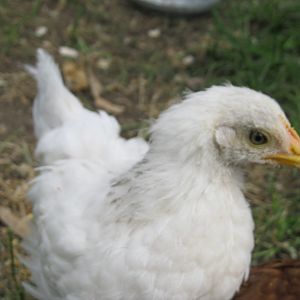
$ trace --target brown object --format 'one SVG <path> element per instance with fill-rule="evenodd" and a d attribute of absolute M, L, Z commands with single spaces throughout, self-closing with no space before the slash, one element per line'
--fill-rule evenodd
<path fill-rule="evenodd" d="M 88 79 L 91 93 L 93 97 L 94 101 L 94 105 L 98 108 L 103 109 L 108 112 L 116 115 L 120 114 L 124 111 L 124 107 L 120 105 L 115 104 L 106 99 L 101 96 L 102 90 L 102 86 L 100 82 L 98 81 L 91 68 L 89 68 L 88 71 Z"/>
<path fill-rule="evenodd" d="M 65 81 L 67 85 L 72 91 L 77 92 L 82 91 L 87 89 L 89 85 L 87 77 L 84 68 L 80 65 L 72 61 L 66 61 L 65 63 L 64 61 L 62 68 Z"/>
<path fill-rule="evenodd" d="M 286 260 L 284 261 L 276 261 L 268 263 L 252 268 L 250 274 L 248 281 L 244 284 L 242 286 L 239 293 L 232 300 L 300 300 L 300 261 L 294 260 Z"/>
<path fill-rule="evenodd" d="M 22 218 L 20 218 L 14 214 L 12 212 L 9 208 L 2 206 L 0 206 L 0 221 L 9 226 L 12 231 L 20 237 L 23 238 L 28 235 L 29 231 L 29 223 L 31 216 L 31 215 L 26 216 Z"/>

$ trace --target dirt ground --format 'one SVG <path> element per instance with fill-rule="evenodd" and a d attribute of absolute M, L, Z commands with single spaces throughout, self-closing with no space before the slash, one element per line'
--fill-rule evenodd
<path fill-rule="evenodd" d="M 33 178 L 35 163 L 33 153 L 35 139 L 32 132 L 31 107 L 35 92 L 35 83 L 21 66 L 25 63 L 34 63 L 35 51 L 40 47 L 47 49 L 56 59 L 64 70 L 68 85 L 90 109 L 98 109 L 103 107 L 98 98 L 104 99 L 123 111 L 116 114 L 123 126 L 123 135 L 128 136 L 134 135 L 143 128 L 148 126 L 148 121 L 156 117 L 161 110 L 178 100 L 186 90 L 200 90 L 209 84 L 206 76 L 200 76 L 193 70 L 201 68 L 213 43 L 212 32 L 212 17 L 210 13 L 189 17 L 176 17 L 145 10 L 127 1 L 115 0 L 91 1 L 11 1 L 0 1 L 0 49 L 0 231 L 0 299 L 27 299 L 20 287 L 20 282 L 29 275 L 16 258 L 20 253 L 20 238 L 25 234 L 27 221 L 32 217 L 30 206 L 25 200 L 29 180 Z M 295 197 L 294 193 L 283 189 L 288 181 L 290 188 L 297 185 L 297 174 L 293 171 L 285 170 L 280 173 L 276 170 L 264 170 L 259 166 L 249 172 L 250 179 L 246 187 L 254 205 L 259 205 L 268 196 L 268 192 L 264 187 L 264 182 L 277 178 L 275 190 Z M 78 56 L 72 58 L 62 55 L 60 50 L 63 45 L 78 50 Z M 286 249 L 282 256 L 289 256 L 290 252 Z"/>

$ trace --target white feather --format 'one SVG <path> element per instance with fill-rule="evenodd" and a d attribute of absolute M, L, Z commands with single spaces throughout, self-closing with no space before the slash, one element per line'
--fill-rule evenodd
<path fill-rule="evenodd" d="M 34 106 L 35 131 L 39 139 L 36 153 L 43 166 L 29 193 L 35 216 L 35 228 L 25 246 L 31 257 L 27 263 L 32 273 L 32 286 L 25 287 L 37 299 L 54 300 L 141 300 L 229 300 L 247 276 L 253 247 L 253 223 L 249 207 L 241 191 L 243 178 L 238 167 L 223 159 L 230 156 L 217 145 L 221 140 L 224 145 L 233 147 L 232 141 L 226 145 L 224 134 L 216 140 L 214 134 L 218 127 L 233 126 L 239 120 L 283 133 L 281 127 L 276 129 L 275 120 L 284 114 L 279 107 L 271 98 L 248 89 L 229 86 L 212 88 L 207 91 L 190 95 L 188 99 L 164 112 L 152 128 L 152 137 L 149 151 L 146 143 L 139 139 L 124 140 L 119 135 L 119 126 L 116 120 L 103 112 L 99 114 L 86 110 L 64 86 L 56 65 L 44 51 L 39 50 L 37 68 L 34 72 L 37 79 L 39 91 Z"/>

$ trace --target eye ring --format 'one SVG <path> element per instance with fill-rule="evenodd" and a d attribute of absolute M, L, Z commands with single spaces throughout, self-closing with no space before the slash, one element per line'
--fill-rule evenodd
<path fill-rule="evenodd" d="M 261 131 L 256 129 L 252 129 L 249 134 L 249 139 L 252 144 L 257 146 L 267 144 L 269 141 L 268 136 L 264 133 Z"/>

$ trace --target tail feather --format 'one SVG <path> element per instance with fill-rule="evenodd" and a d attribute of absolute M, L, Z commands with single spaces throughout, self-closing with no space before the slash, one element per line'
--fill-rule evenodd
<path fill-rule="evenodd" d="M 38 83 L 39 88 L 43 89 L 52 88 L 50 87 L 60 88 L 64 87 L 63 81 L 58 67 L 51 57 L 47 52 L 42 49 L 38 49 L 37 52 L 37 63 L 36 67 L 30 66 L 29 67 L 29 73 L 31 73 L 36 79 Z"/>
<path fill-rule="evenodd" d="M 33 77 L 36 79 L 37 77 L 37 70 L 33 65 L 25 64 L 24 67 L 27 72 Z"/>
<path fill-rule="evenodd" d="M 138 138 L 127 140 L 120 137 L 120 126 L 116 119 L 103 111 L 98 113 L 90 111 L 84 108 L 77 98 L 65 87 L 58 67 L 51 56 L 42 49 L 37 49 L 37 62 L 36 66 L 26 66 L 27 71 L 36 79 L 38 88 L 38 93 L 35 99 L 33 107 L 33 117 L 35 132 L 38 139 L 38 144 L 36 150 L 36 155 L 42 165 L 50 165 L 59 160 L 72 158 L 81 159 L 96 160 L 107 166 L 109 170 L 121 173 L 131 167 L 144 156 L 148 149 L 148 146 L 146 142 Z"/>
<path fill-rule="evenodd" d="M 57 65 L 56 65 L 51 56 L 41 49 L 37 49 L 37 63 L 36 67 L 30 66 L 29 65 L 25 66 L 26 70 L 36 79 L 38 88 L 38 93 L 35 99 L 33 109 L 33 115 L 35 135 L 40 138 L 49 131 L 61 125 L 66 121 L 75 117 L 82 112 L 83 108 L 81 104 L 78 100 L 65 86 L 63 82 L 62 77 Z"/>

